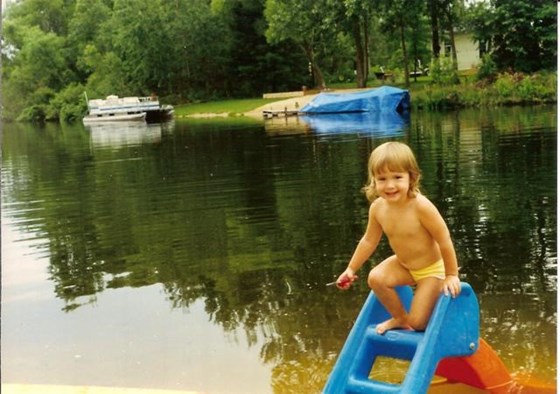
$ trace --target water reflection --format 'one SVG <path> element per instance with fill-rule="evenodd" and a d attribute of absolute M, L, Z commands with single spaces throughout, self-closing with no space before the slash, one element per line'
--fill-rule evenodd
<path fill-rule="evenodd" d="M 340 273 L 362 232 L 368 215 L 365 198 L 359 191 L 365 181 L 367 157 L 374 146 L 390 138 L 408 142 L 416 152 L 423 171 L 423 187 L 450 225 L 462 268 L 462 279 L 471 283 L 481 299 L 482 333 L 512 371 L 541 374 L 547 381 L 555 380 L 555 347 L 550 344 L 556 330 L 556 108 L 510 109 L 495 111 L 465 111 L 453 114 L 414 114 L 403 132 L 385 134 L 352 132 L 330 133 L 326 139 L 317 131 L 271 133 L 260 125 L 233 127 L 226 124 L 178 122 L 166 130 L 147 129 L 124 132 L 135 138 L 118 138 L 111 132 L 87 130 L 80 126 L 34 128 L 5 124 L 2 163 L 2 265 L 14 275 L 3 280 L 12 282 L 23 259 L 21 274 L 37 268 L 36 299 L 17 298 L 22 287 L 3 287 L 3 298 L 14 300 L 2 309 L 3 334 L 2 360 L 18 359 L 18 363 L 3 362 L 3 380 L 44 383 L 45 378 L 65 383 L 193 389 L 220 392 L 210 381 L 227 381 L 230 392 L 249 392 L 239 372 L 215 371 L 216 357 L 205 357 L 197 344 L 207 341 L 204 331 L 217 329 L 231 342 L 210 349 L 215 352 L 252 353 L 244 365 L 268 381 L 253 392 L 314 393 L 321 389 L 368 290 L 364 282 L 345 293 L 324 286 Z M 53 359 L 65 367 L 50 369 L 50 378 L 29 360 L 47 360 L 43 348 L 51 343 L 46 333 L 32 327 L 48 327 L 48 333 L 76 330 L 64 354 L 72 359 L 71 346 L 80 348 L 81 361 L 92 355 L 88 368 L 98 376 L 94 379 L 73 361 Z M 147 337 L 153 346 L 129 359 L 122 357 L 113 367 L 121 371 L 103 381 L 101 357 L 91 347 L 92 334 L 101 331 L 94 344 L 127 354 L 129 348 L 123 346 L 123 335 L 141 349 Z M 140 379 L 147 371 L 135 364 L 150 365 L 149 359 L 165 359 L 170 353 L 183 372 L 170 375 L 155 367 L 151 382 Z M 147 325 L 129 315 L 146 308 L 145 320 L 157 317 L 159 325 Z M 384 242 L 372 262 L 380 261 L 390 250 Z M 176 320 L 178 310 L 197 318 Z M 91 323 L 72 326 L 68 322 L 83 319 Z M 17 346 L 31 337 L 33 346 Z M 16 247 L 23 243 L 29 247 L 23 252 Z M 22 313 L 33 306 L 33 314 Z M 163 331 L 165 336 L 149 337 Z"/>
<path fill-rule="evenodd" d="M 303 122 L 307 123 L 308 127 L 313 131 L 320 134 L 329 134 L 352 133 L 373 134 L 378 138 L 395 137 L 402 136 L 410 121 L 410 114 L 407 112 L 401 114 L 395 111 L 385 111 L 381 112 L 340 113 L 309 115 L 300 116 Z"/>
<path fill-rule="evenodd" d="M 158 123 L 149 124 L 145 122 L 139 122 L 125 122 L 109 123 L 89 124 L 84 126 L 90 133 L 93 147 L 111 147 L 115 148 L 132 145 L 139 145 L 145 143 L 156 143 L 161 141 L 162 135 L 162 124 Z"/>

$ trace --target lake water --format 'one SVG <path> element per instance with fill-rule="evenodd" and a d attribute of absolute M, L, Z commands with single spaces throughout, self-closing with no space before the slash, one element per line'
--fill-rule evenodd
<path fill-rule="evenodd" d="M 346 127 L 350 122 L 319 124 L 314 119 L 276 119 L 266 122 L 243 119 L 180 120 L 162 125 L 72 126 L 3 124 L 2 149 L 2 336 L 2 382 L 197 390 L 206 393 L 319 393 L 367 295 L 366 270 L 391 253 L 385 241 L 361 272 L 359 283 L 346 293 L 327 286 L 343 270 L 366 225 L 368 204 L 360 189 L 366 181 L 366 161 L 373 147 L 388 140 L 404 141 L 414 149 L 423 172 L 422 190 L 438 206 L 452 233 L 461 269 L 461 280 L 469 282 L 478 295 L 481 312 L 481 336 L 495 349 L 512 374 L 556 384 L 557 274 L 557 107 L 479 109 L 449 113 L 414 113 L 399 126 L 390 128 L 374 120 Z"/>

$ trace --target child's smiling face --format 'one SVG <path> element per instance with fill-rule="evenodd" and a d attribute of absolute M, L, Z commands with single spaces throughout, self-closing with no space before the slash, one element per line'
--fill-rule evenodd
<path fill-rule="evenodd" d="M 375 174 L 374 180 L 377 194 L 389 202 L 399 202 L 403 201 L 407 198 L 410 187 L 410 176 L 408 172 L 396 171 L 392 171 L 386 168 L 380 172 Z"/>

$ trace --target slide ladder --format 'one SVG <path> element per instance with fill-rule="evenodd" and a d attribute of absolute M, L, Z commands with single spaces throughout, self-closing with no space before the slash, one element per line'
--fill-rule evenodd
<path fill-rule="evenodd" d="M 323 391 L 324 394 L 363 393 L 425 393 L 431 382 L 439 362 L 443 359 L 451 357 L 463 357 L 473 355 L 479 347 L 479 307 L 477 298 L 469 284 L 462 282 L 460 295 L 454 298 L 442 294 L 436 304 L 426 330 L 422 332 L 407 330 L 390 330 L 382 335 L 376 333 L 375 326 L 391 317 L 371 291 L 344 345 Z M 378 356 L 410 360 L 409 369 L 401 385 L 373 380 L 368 377 Z M 408 286 L 403 286 L 396 289 L 406 309 L 409 310 L 412 298 L 412 289 Z M 452 370 L 454 365 L 449 363 Z"/>

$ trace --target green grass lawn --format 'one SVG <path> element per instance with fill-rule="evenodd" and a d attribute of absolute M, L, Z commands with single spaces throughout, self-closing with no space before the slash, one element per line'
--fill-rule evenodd
<path fill-rule="evenodd" d="M 272 102 L 278 101 L 278 99 L 249 98 L 251 99 L 236 99 L 216 101 L 199 103 L 179 105 L 175 107 L 175 116 L 180 117 L 196 114 L 207 113 L 218 113 L 241 114 L 255 109 Z"/>

